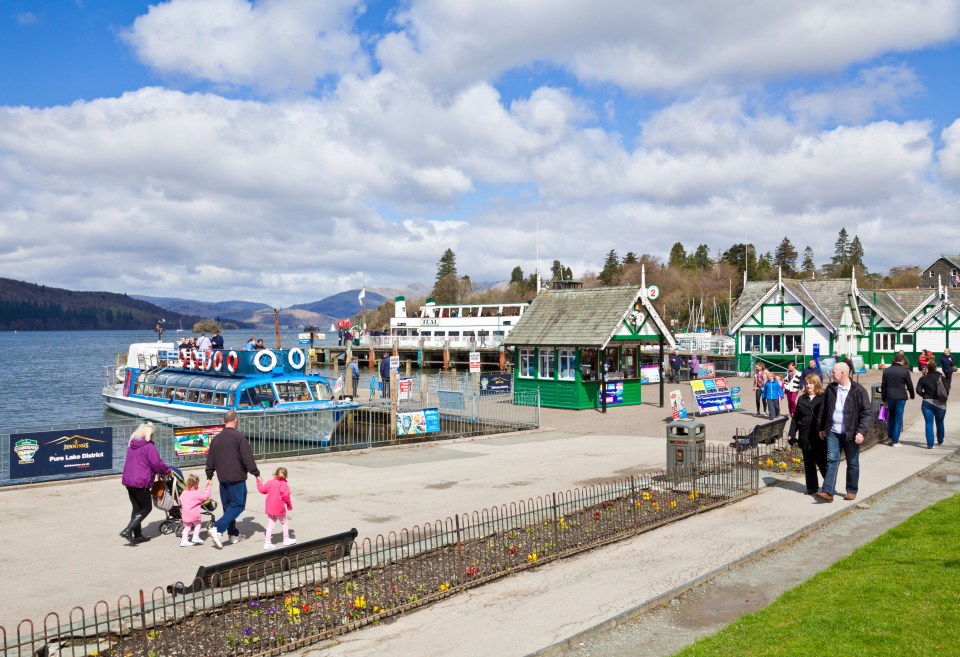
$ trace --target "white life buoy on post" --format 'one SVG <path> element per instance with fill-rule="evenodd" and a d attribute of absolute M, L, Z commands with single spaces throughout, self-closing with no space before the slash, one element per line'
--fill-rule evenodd
<path fill-rule="evenodd" d="M 303 349 L 295 348 L 289 351 L 287 359 L 290 366 L 295 370 L 299 370 L 304 367 L 306 359 Z"/>
<path fill-rule="evenodd" d="M 238 366 L 238 355 L 236 351 L 230 351 L 227 356 L 227 368 L 230 373 L 236 373 Z"/>
<path fill-rule="evenodd" d="M 267 373 L 272 371 L 277 364 L 277 356 L 270 350 L 265 350 L 256 351 L 253 361 L 256 368 L 261 372 Z M 267 364 L 263 363 L 264 356 L 266 356 Z"/>

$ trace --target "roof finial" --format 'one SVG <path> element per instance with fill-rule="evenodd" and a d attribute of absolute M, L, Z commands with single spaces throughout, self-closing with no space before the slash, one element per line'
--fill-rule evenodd
<path fill-rule="evenodd" d="M 782 267 L 778 265 L 778 287 L 782 290 L 783 285 L 782 280 Z"/>

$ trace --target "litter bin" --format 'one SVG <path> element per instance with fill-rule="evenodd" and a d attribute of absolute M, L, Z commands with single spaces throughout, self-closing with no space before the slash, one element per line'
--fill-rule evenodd
<path fill-rule="evenodd" d="M 872 410 L 875 418 L 877 417 L 880 408 L 883 404 L 881 394 L 881 383 L 875 383 L 871 385 L 871 394 Z"/>
<path fill-rule="evenodd" d="M 681 419 L 672 421 L 666 425 L 667 449 L 667 469 L 671 470 L 690 464 L 705 461 L 705 425 L 701 422 L 691 419 Z"/>

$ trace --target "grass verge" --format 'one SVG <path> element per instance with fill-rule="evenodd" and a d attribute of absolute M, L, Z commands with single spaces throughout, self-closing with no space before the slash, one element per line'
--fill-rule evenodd
<path fill-rule="evenodd" d="M 804 583 L 785 593 L 767 608 L 741 618 L 715 634 L 700 640 L 679 653 L 675 657 L 725 656 L 754 657 L 832 654 L 846 657 L 886 655 L 907 656 L 960 655 L 960 493 L 923 510 Z"/>

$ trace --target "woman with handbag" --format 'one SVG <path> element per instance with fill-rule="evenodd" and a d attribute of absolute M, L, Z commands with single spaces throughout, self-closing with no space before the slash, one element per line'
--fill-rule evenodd
<path fill-rule="evenodd" d="M 817 472 L 822 477 L 826 476 L 827 468 L 827 454 L 826 441 L 818 435 L 824 398 L 821 378 L 815 374 L 811 374 L 806 377 L 803 391 L 798 398 L 795 412 L 792 418 L 789 431 L 790 444 L 799 443 L 802 452 L 806 482 L 806 493 L 811 496 L 818 492 L 820 485 Z"/>
<path fill-rule="evenodd" d="M 128 446 L 121 482 L 127 489 L 132 508 L 131 519 L 129 523 L 119 534 L 131 544 L 136 545 L 151 540 L 142 534 L 142 521 L 151 511 L 151 486 L 156 475 L 170 475 L 172 469 L 162 461 L 153 442 L 155 431 L 154 425 L 150 422 L 144 422 L 132 433 Z"/>
<path fill-rule="evenodd" d="M 919 379 L 915 392 L 923 398 L 921 410 L 925 420 L 925 427 L 927 448 L 931 450 L 934 446 L 934 424 L 936 428 L 937 445 L 942 445 L 945 437 L 944 424 L 946 409 L 946 393 L 941 373 L 937 371 L 936 361 L 928 360 L 926 367 L 926 374 Z"/>

